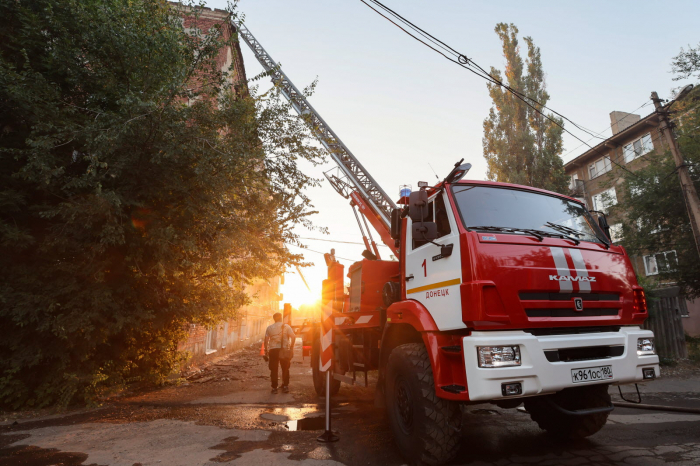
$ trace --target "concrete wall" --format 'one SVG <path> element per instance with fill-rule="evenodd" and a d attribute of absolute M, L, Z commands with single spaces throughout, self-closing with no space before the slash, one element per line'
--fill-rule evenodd
<path fill-rule="evenodd" d="M 611 127 L 613 135 L 618 133 L 631 126 L 640 120 L 640 115 L 632 114 L 624 112 L 618 111 L 614 111 L 610 113 Z"/>
<path fill-rule="evenodd" d="M 683 326 L 686 334 L 693 337 L 700 337 L 700 299 L 691 300 L 686 301 L 688 312 L 688 317 L 683 317 Z"/>

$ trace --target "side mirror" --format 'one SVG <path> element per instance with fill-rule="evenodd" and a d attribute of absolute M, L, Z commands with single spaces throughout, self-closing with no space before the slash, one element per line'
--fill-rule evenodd
<path fill-rule="evenodd" d="M 428 209 L 428 197 L 427 192 L 423 190 L 410 192 L 409 201 L 409 216 L 413 222 L 423 222 L 427 217 L 429 212 Z"/>
<path fill-rule="evenodd" d="M 435 222 L 416 222 L 412 224 L 412 235 L 414 240 L 425 241 L 432 241 L 438 238 L 437 230 L 437 226 Z"/>
<path fill-rule="evenodd" d="M 462 159 L 457 163 L 455 164 L 455 168 L 451 171 L 445 179 L 445 183 L 455 183 L 462 179 L 468 172 L 471 168 L 473 166 L 469 163 L 462 164 L 464 159 Z"/>
<path fill-rule="evenodd" d="M 398 208 L 394 208 L 391 213 L 391 225 L 390 234 L 392 239 L 396 240 L 400 239 L 401 231 L 401 215 L 402 209 Z"/>

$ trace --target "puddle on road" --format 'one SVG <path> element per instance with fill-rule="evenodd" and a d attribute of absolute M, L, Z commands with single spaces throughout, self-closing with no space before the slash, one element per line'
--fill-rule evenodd
<path fill-rule="evenodd" d="M 322 406 L 314 404 L 306 404 L 301 407 L 282 407 L 269 409 L 259 415 L 260 418 L 270 422 L 270 425 L 282 428 L 287 431 L 305 431 L 324 430 L 325 426 L 325 412 Z M 336 417 L 356 410 L 357 408 L 349 405 L 349 403 L 341 403 L 332 408 L 332 416 Z"/>
<path fill-rule="evenodd" d="M 304 418 L 296 420 L 292 420 L 282 423 L 289 431 L 316 430 L 324 430 L 325 426 L 325 417 L 311 417 L 309 418 Z"/>

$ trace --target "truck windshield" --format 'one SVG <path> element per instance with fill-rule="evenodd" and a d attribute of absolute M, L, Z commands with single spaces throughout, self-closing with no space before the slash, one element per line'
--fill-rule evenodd
<path fill-rule="evenodd" d="M 466 228 L 484 227 L 494 230 L 515 233 L 539 232 L 546 236 L 560 236 L 564 235 L 583 241 L 606 243 L 608 240 L 582 204 L 549 195 L 513 189 L 482 186 L 456 185 L 451 188 L 463 222 Z"/>

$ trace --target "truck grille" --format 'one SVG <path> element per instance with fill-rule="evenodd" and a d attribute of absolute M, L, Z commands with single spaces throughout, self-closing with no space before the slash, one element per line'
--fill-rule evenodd
<path fill-rule="evenodd" d="M 546 318 L 573 319 L 587 317 L 603 317 L 618 316 L 622 307 L 620 295 L 612 293 L 567 293 L 545 292 L 522 292 L 518 294 L 527 318 Z M 583 310 L 575 310 L 574 299 L 583 301 Z"/>
<path fill-rule="evenodd" d="M 525 309 L 527 317 L 544 317 L 567 318 L 585 317 L 594 316 L 615 316 L 619 314 L 619 309 L 611 308 L 591 308 L 578 311 L 572 308 L 553 308 L 549 309 Z"/>
<path fill-rule="evenodd" d="M 610 293 L 558 293 L 536 292 L 523 292 L 518 295 L 522 301 L 571 301 L 575 297 L 579 297 L 583 299 L 583 301 L 619 301 L 619 295 Z"/>
<path fill-rule="evenodd" d="M 582 361 L 604 359 L 621 356 L 624 352 L 624 345 L 616 345 L 614 346 L 602 346 L 588 347 L 572 348 L 553 350 L 545 350 L 544 352 L 546 357 L 549 362 L 565 362 Z"/>
<path fill-rule="evenodd" d="M 522 330 L 535 336 L 565 335 L 612 332 L 619 332 L 621 327 L 619 326 L 602 326 L 592 327 L 560 327 L 532 328 L 524 329 Z"/>

